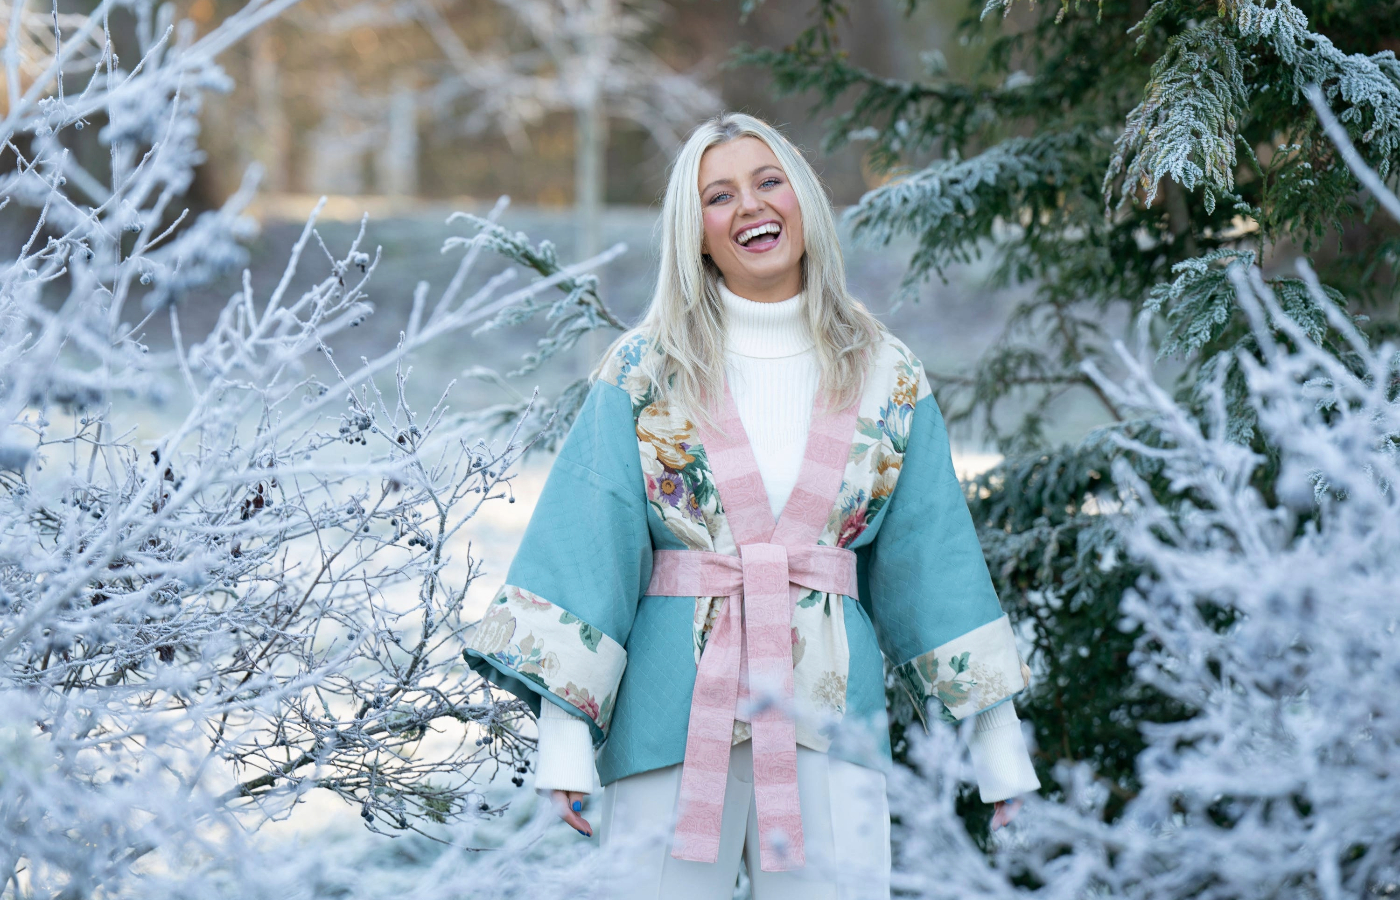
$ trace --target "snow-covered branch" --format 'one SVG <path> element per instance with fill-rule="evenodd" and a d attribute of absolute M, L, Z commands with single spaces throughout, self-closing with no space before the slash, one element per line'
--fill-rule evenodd
<path fill-rule="evenodd" d="M 376 358 L 338 359 L 337 337 L 372 314 L 370 285 L 380 258 L 363 247 L 365 227 L 346 249 L 323 243 L 312 211 L 273 290 L 260 296 L 247 269 L 206 335 L 186 332 L 189 292 L 245 264 L 256 169 L 224 207 L 193 219 L 173 206 L 204 157 L 197 147 L 200 92 L 228 85 L 213 56 L 287 5 L 253 3 L 195 42 L 166 5 L 105 3 L 55 42 L 46 61 L 33 59 L 32 30 L 12 29 L 7 60 L 24 62 L 25 84 L 12 79 L 5 145 L 14 169 L 0 181 L 0 208 L 25 222 L 30 238 L 0 273 L 0 727 L 0 890 L 6 896 L 254 896 L 260 883 L 281 896 L 304 872 L 283 856 L 278 864 L 243 838 L 317 788 L 336 794 L 374 830 L 439 835 L 444 824 L 500 815 L 482 788 L 501 771 L 522 785 L 534 743 L 524 705 L 489 693 L 459 658 L 465 592 L 482 570 L 468 539 L 471 521 L 486 503 L 514 502 L 512 467 L 529 445 L 519 419 L 504 441 L 489 444 L 447 405 L 449 386 L 429 409 L 408 401 L 405 358 L 428 343 L 539 303 L 545 294 L 574 295 L 586 264 L 516 287 L 511 270 L 473 285 L 475 260 L 496 249 L 485 234 L 447 240 L 444 250 L 463 254 L 456 278 L 435 298 L 419 283 L 396 346 Z M 106 48 L 83 93 L 64 95 L 60 74 L 83 39 Z M 113 170 L 88 173 L 72 161 L 72 130 L 96 124 Z M 120 69 L 109 21 L 130 12 L 143 35 L 138 66 Z M 290 285 L 307 268 L 324 274 L 300 295 Z M 169 344 L 143 335 L 168 321 Z M 477 226 L 494 230 L 504 203 Z"/>

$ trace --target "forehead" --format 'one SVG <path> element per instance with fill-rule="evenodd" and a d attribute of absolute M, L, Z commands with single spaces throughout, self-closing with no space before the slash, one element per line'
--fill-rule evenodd
<path fill-rule="evenodd" d="M 755 169 L 769 165 L 781 168 L 781 164 L 769 146 L 757 137 L 745 136 L 710 147 L 702 154 L 699 170 L 698 187 L 702 190 L 713 181 L 723 179 L 739 180 L 749 177 Z"/>

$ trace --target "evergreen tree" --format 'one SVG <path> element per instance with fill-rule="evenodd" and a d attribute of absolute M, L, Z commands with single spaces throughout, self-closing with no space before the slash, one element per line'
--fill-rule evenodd
<path fill-rule="evenodd" d="M 832 116 L 826 149 L 868 140 L 871 164 L 894 176 L 847 213 L 856 235 L 880 243 L 905 234 L 916 240 L 903 291 L 953 266 L 990 253 L 993 285 L 1027 283 L 1035 287 L 970 374 L 930 372 L 949 423 L 980 423 L 1006 457 L 967 487 L 996 587 L 1014 620 L 1030 624 L 1039 679 L 1019 702 L 1038 732 L 1038 763 L 1047 794 L 1060 793 L 1048 769 L 1057 758 L 1090 762 L 1113 797 L 1104 812 L 1111 819 L 1139 789 L 1132 764 L 1144 745 L 1138 724 L 1181 720 L 1190 709 L 1130 677 L 1129 656 L 1141 630 L 1120 631 L 1119 599 L 1139 576 L 1103 508 L 1116 494 L 1114 459 L 1130 463 L 1136 484 L 1169 508 L 1173 489 L 1151 453 L 1125 451 L 1116 436 L 1157 447 L 1153 425 L 1118 407 L 1086 373 L 1086 364 L 1113 371 L 1113 336 L 1104 322 L 1137 321 L 1139 336 L 1180 371 L 1174 389 L 1178 403 L 1200 413 L 1220 383 L 1229 437 L 1266 457 L 1251 477 L 1264 497 L 1274 497 L 1277 459 L 1248 402 L 1239 358 L 1259 351 L 1229 274 L 1259 264 L 1287 316 L 1354 372 L 1362 367 L 1307 289 L 1306 279 L 1283 269 L 1298 254 L 1309 258 L 1328 297 L 1348 311 L 1371 340 L 1396 332 L 1396 225 L 1371 221 L 1374 208 L 1324 134 L 1303 90 L 1316 83 L 1366 162 L 1393 185 L 1400 152 L 1400 65 L 1383 42 L 1400 31 L 1400 6 L 1355 0 L 1107 0 L 1034 6 L 1007 0 L 973 3 L 959 35 L 984 51 L 977 71 L 956 76 L 931 52 L 924 78 L 906 82 L 853 65 L 839 46 L 838 29 L 849 12 L 842 0 L 815 0 L 815 24 L 785 49 L 741 49 L 740 60 L 769 68 L 781 92 L 815 92 L 817 112 L 843 102 L 851 111 Z M 1073 444 L 1053 446 L 1044 431 L 1056 403 L 1078 391 L 1092 396 L 1112 423 Z M 896 744 L 909 717 L 896 712 Z"/>

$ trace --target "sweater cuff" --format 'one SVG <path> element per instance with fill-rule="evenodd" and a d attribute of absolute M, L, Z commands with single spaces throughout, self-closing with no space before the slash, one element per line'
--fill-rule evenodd
<path fill-rule="evenodd" d="M 1008 700 L 977 714 L 976 726 L 969 740 L 969 748 L 981 798 L 984 803 L 993 803 L 1039 789 L 1041 785 L 1033 767 L 1023 733 L 1013 706 Z"/>
<path fill-rule="evenodd" d="M 594 758 L 592 739 L 588 725 L 583 719 L 564 710 L 545 699 L 541 705 L 541 714 L 537 721 L 539 737 L 535 776 L 535 790 L 543 796 L 554 790 L 592 793 L 599 787 Z"/>

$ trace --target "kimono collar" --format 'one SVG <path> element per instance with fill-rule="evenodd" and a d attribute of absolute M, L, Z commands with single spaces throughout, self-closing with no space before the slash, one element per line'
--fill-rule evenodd
<path fill-rule="evenodd" d="M 728 352 L 747 357 L 760 358 L 777 358 L 793 356 L 809 351 L 815 346 L 806 322 L 802 294 L 778 302 L 757 302 L 735 295 L 720 278 L 718 288 L 724 310 L 727 345 Z"/>

